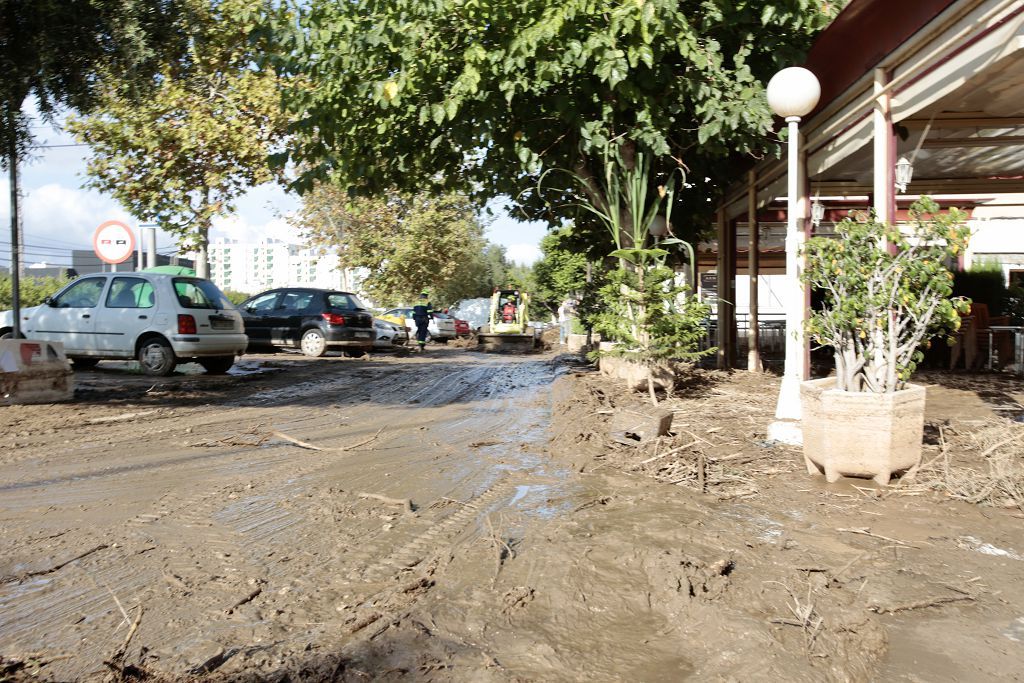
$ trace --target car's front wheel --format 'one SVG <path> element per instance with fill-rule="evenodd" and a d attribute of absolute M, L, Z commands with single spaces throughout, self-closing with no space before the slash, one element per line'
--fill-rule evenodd
<path fill-rule="evenodd" d="M 311 328 L 303 333 L 300 342 L 300 347 L 303 354 L 312 357 L 320 357 L 324 355 L 327 347 L 326 340 L 323 334 L 319 329 Z"/>
<path fill-rule="evenodd" d="M 221 375 L 226 374 L 235 363 L 235 356 L 218 356 L 198 359 L 199 364 L 205 369 L 207 374 L 216 375 Z"/>
<path fill-rule="evenodd" d="M 159 338 L 150 338 L 141 344 L 138 354 L 138 360 L 144 373 L 153 376 L 170 376 L 178 363 L 172 348 L 167 341 Z"/>

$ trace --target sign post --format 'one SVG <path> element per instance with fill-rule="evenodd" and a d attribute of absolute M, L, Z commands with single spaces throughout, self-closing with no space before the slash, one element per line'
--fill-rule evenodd
<path fill-rule="evenodd" d="M 116 272 L 116 265 L 130 259 L 135 249 L 135 237 L 133 232 L 125 223 L 115 220 L 103 222 L 96 230 L 93 239 L 94 251 L 100 260 L 112 265 L 112 272 Z"/>

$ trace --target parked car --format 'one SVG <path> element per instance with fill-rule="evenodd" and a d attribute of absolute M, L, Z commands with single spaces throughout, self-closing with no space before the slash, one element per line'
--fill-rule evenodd
<path fill-rule="evenodd" d="M 341 291 L 311 288 L 279 288 L 260 293 L 239 304 L 238 308 L 242 315 L 251 348 L 272 348 L 284 346 L 298 348 L 307 356 L 316 357 L 323 356 L 329 348 L 339 348 L 348 356 L 358 357 L 372 350 L 375 336 L 372 314 L 354 294 Z"/>
<path fill-rule="evenodd" d="M 443 318 L 449 318 L 453 321 L 456 337 L 469 337 L 472 333 L 468 321 L 457 318 L 446 311 L 442 313 L 435 313 L 435 316 L 439 316 Z"/>
<path fill-rule="evenodd" d="M 224 374 L 247 348 L 247 339 L 240 314 L 213 282 L 201 278 L 145 272 L 91 274 L 75 279 L 39 306 L 21 309 L 21 332 L 26 338 L 60 342 L 74 365 L 79 368 L 93 366 L 101 360 L 137 358 L 145 374 L 163 376 L 171 374 L 178 363 L 196 359 L 210 374 Z M 12 330 L 12 312 L 0 312 L 0 337 L 9 336 Z"/>
<path fill-rule="evenodd" d="M 454 320 L 445 314 L 435 312 L 428 325 L 428 340 L 434 340 L 444 344 L 456 337 Z M 379 316 L 392 322 L 403 321 L 409 332 L 411 338 L 415 338 L 416 326 L 412 316 L 412 307 L 392 309 Z"/>
<path fill-rule="evenodd" d="M 409 335 L 405 326 L 377 318 L 374 318 L 374 325 L 376 336 L 373 345 L 375 349 L 387 349 L 406 345 L 409 339 Z"/>

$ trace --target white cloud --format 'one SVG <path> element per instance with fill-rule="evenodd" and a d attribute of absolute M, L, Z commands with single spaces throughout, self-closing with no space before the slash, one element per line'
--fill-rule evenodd
<path fill-rule="evenodd" d="M 542 258 L 542 253 L 540 249 L 536 244 L 526 243 L 515 243 L 506 246 L 506 256 L 510 262 L 522 265 L 531 265 Z"/>

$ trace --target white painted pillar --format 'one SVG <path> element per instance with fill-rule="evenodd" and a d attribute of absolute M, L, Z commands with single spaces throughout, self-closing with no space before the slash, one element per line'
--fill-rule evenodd
<path fill-rule="evenodd" d="M 877 68 L 874 72 L 874 90 L 876 98 L 872 113 L 873 131 L 873 207 L 878 220 L 887 224 L 894 220 L 895 194 L 895 140 L 892 123 L 891 108 L 891 97 L 888 91 L 884 90 L 890 79 L 885 69 Z"/>

